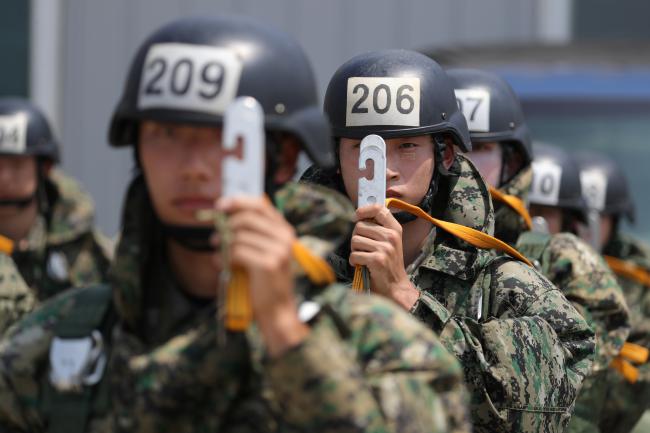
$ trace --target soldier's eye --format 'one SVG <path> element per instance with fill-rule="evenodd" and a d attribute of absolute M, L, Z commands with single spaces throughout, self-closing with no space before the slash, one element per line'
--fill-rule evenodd
<path fill-rule="evenodd" d="M 418 145 L 417 143 L 407 142 L 406 143 L 402 143 L 399 145 L 400 149 L 409 149 L 413 148 L 418 147 Z"/>

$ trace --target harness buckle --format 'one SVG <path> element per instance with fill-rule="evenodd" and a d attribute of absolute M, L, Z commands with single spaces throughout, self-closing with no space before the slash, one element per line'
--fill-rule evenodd
<path fill-rule="evenodd" d="M 94 330 L 89 337 L 75 338 L 63 338 L 55 337 L 52 342 L 49 353 L 50 367 L 49 381 L 60 392 L 80 392 L 84 386 L 91 386 L 96 384 L 101 380 L 107 361 L 102 334 L 98 330 Z"/>

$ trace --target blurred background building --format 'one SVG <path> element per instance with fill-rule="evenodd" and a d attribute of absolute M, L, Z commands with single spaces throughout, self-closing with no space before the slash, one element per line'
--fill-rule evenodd
<path fill-rule="evenodd" d="M 650 147 L 645 144 L 650 132 L 650 31 L 647 20 L 650 15 L 650 2 L 638 0 L 399 0 L 3 0 L 0 18 L 0 52 L 2 56 L 0 95 L 27 95 L 46 110 L 63 144 L 63 167 L 82 182 L 96 199 L 99 224 L 111 235 L 117 232 L 123 190 L 131 176 L 132 158 L 128 150 L 111 150 L 107 145 L 107 126 L 125 77 L 127 66 L 141 39 L 165 21 L 184 15 L 230 13 L 249 15 L 271 23 L 298 37 L 311 57 L 322 92 L 335 69 L 348 58 L 364 50 L 401 47 L 424 51 L 446 65 L 472 65 L 490 68 L 504 75 L 523 98 L 535 138 L 569 147 L 590 147 L 603 149 L 628 166 L 639 209 L 635 232 L 650 241 L 650 203 L 645 186 L 650 180 Z"/>

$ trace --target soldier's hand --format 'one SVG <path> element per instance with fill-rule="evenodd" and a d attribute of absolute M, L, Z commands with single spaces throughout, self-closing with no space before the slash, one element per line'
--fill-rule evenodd
<path fill-rule="evenodd" d="M 414 304 L 420 294 L 410 281 L 405 271 L 402 242 L 402 227 L 393 216 L 389 209 L 382 205 L 371 205 L 357 209 L 356 214 L 357 221 L 351 239 L 351 253 L 349 261 L 352 266 L 362 265 L 367 267 L 370 272 L 371 286 L 372 291 L 389 298 L 408 309 Z"/>
<path fill-rule="evenodd" d="M 253 313 L 271 357 L 278 356 L 289 348 L 298 344 L 309 334 L 309 328 L 299 320 L 296 300 L 294 293 L 294 277 L 291 269 L 292 249 L 296 236 L 293 228 L 266 198 L 243 198 L 221 199 L 216 206 L 230 216 L 228 221 L 231 232 L 231 255 L 232 265 L 244 267 L 249 276 Z"/>

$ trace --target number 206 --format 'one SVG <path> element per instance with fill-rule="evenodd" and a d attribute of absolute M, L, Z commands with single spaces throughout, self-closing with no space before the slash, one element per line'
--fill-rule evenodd
<path fill-rule="evenodd" d="M 392 101 L 391 88 L 385 84 L 379 84 L 374 89 L 372 93 L 372 109 L 379 114 L 384 114 L 389 111 Z M 402 114 L 408 114 L 413 111 L 415 104 L 413 97 L 405 92 L 413 92 L 414 88 L 410 85 L 402 85 L 397 89 L 395 101 L 396 109 Z M 360 94 L 359 98 L 354 104 L 350 113 L 368 113 L 369 107 L 363 106 L 370 94 L 370 90 L 368 86 L 364 84 L 356 84 L 351 93 L 355 95 Z M 382 95 L 384 96 L 383 101 L 379 101 Z"/>

